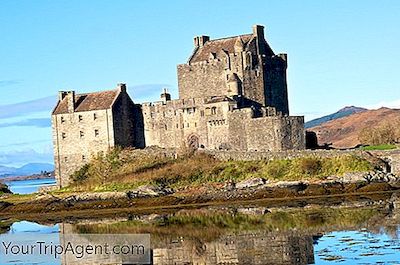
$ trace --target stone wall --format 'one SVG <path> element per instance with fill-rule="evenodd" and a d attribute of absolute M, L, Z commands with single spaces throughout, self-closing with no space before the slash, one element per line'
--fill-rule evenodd
<path fill-rule="evenodd" d="M 76 170 L 89 161 L 92 155 L 101 152 L 106 152 L 109 148 L 114 146 L 113 119 L 112 110 L 95 110 L 97 111 L 77 112 L 55 115 L 52 116 L 53 138 L 55 157 L 55 173 L 57 182 L 59 186 L 66 186 L 69 182 L 69 176 Z"/>
<path fill-rule="evenodd" d="M 177 69 L 178 75 L 179 99 L 194 98 L 210 96 L 223 95 L 227 93 L 226 75 L 225 70 L 224 62 L 217 60 L 213 60 L 212 62 L 200 63 L 195 64 L 191 65 L 186 64 L 178 65 Z"/>
<path fill-rule="evenodd" d="M 288 159 L 307 157 L 335 157 L 343 155 L 361 155 L 363 151 L 357 150 L 302 150 L 298 151 L 294 150 L 281 151 L 277 152 L 269 152 L 255 151 L 251 152 L 245 151 L 235 151 L 213 150 L 205 150 L 204 152 L 208 154 L 212 155 L 218 159 L 226 161 L 229 160 L 242 160 L 246 161 L 257 160 Z"/>
<path fill-rule="evenodd" d="M 119 146 L 124 147 L 134 146 L 135 142 L 139 142 L 139 140 L 135 141 L 135 125 L 137 124 L 134 119 L 135 119 L 135 106 L 125 90 L 120 93 L 118 97 L 114 103 L 112 108 L 113 118 L 113 125 L 115 144 Z"/>
<path fill-rule="evenodd" d="M 185 146 L 191 141 L 197 141 L 198 148 L 217 148 L 221 143 L 226 142 L 229 136 L 227 128 L 227 114 L 229 109 L 232 104 L 236 107 L 235 103 L 227 101 L 219 102 L 207 102 L 207 98 L 194 98 L 192 99 L 173 100 L 165 102 L 146 103 L 142 105 L 144 125 L 144 131 L 146 142 L 146 146 L 152 146 L 154 145 L 167 148 L 179 148 Z"/>
<path fill-rule="evenodd" d="M 216 102 L 195 98 L 197 99 L 176 100 L 152 103 L 147 103 L 142 105 L 146 146 L 158 146 L 168 148 L 179 148 L 194 144 L 199 149 L 218 149 L 247 151 L 277 151 L 291 149 L 305 149 L 304 121 L 302 117 L 278 116 L 274 113 L 270 114 L 264 109 L 260 114 L 251 107 L 237 109 L 238 103 L 232 100 L 225 100 Z"/>
<path fill-rule="evenodd" d="M 122 89 L 115 100 L 111 108 L 107 109 L 75 112 L 72 110 L 68 113 L 52 115 L 53 142 L 54 148 L 55 173 L 58 186 L 62 187 L 67 186 L 70 182 L 70 176 L 78 169 L 90 161 L 91 157 L 101 152 L 106 152 L 112 147 L 117 146 L 126 147 L 135 145 L 135 111 L 133 103 L 124 89 Z"/>

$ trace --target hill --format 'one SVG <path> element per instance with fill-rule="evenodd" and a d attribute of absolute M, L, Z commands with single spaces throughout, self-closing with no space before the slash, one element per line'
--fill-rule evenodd
<path fill-rule="evenodd" d="M 305 123 L 305 127 L 306 129 L 314 127 L 322 124 L 326 122 L 344 117 L 360 112 L 367 111 L 367 109 L 359 107 L 351 106 L 347 106 L 332 114 L 327 115 L 316 119 L 314 119 Z"/>
<path fill-rule="evenodd" d="M 0 166 L 0 177 L 9 176 L 26 176 L 41 173 L 42 171 L 46 171 L 49 172 L 54 171 L 54 166 L 53 164 L 43 163 L 29 163 L 19 168 L 11 167 Z"/>
<path fill-rule="evenodd" d="M 329 121 L 308 129 L 308 130 L 316 133 L 318 137 L 318 141 L 320 145 L 327 143 L 332 143 L 332 146 L 338 148 L 347 148 L 354 147 L 359 144 L 358 136 L 361 131 L 365 128 L 373 126 L 379 126 L 383 124 L 397 120 L 400 120 L 400 109 L 381 108 L 376 110 L 367 110 L 355 113 L 345 117 Z"/>

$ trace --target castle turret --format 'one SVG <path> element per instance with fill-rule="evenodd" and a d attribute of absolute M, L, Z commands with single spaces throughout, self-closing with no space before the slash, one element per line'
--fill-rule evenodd
<path fill-rule="evenodd" d="M 171 100 L 171 96 L 168 92 L 166 88 L 164 88 L 163 91 L 160 96 L 161 99 L 165 104 L 166 102 Z"/>

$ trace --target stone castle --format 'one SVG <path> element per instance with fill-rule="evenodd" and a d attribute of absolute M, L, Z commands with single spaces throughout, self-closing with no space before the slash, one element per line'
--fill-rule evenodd
<path fill-rule="evenodd" d="M 85 94 L 77 94 L 73 91 L 59 92 L 59 99 L 52 115 L 53 137 L 55 157 L 56 175 L 59 186 L 68 185 L 70 176 L 74 171 L 87 162 L 94 153 L 105 152 L 114 146 L 143 148 L 149 146 L 158 146 L 164 148 L 176 148 L 187 147 L 192 149 L 243 151 L 271 151 L 300 150 L 305 148 L 304 118 L 300 116 L 289 116 L 286 70 L 287 66 L 287 54 L 274 54 L 264 37 L 264 26 L 255 25 L 251 34 L 212 40 L 207 36 L 194 37 L 194 50 L 186 64 L 177 65 L 178 77 L 179 99 L 173 100 L 168 92 L 164 89 L 159 102 L 135 104 L 128 95 L 125 84 L 121 84 L 114 90 Z"/>

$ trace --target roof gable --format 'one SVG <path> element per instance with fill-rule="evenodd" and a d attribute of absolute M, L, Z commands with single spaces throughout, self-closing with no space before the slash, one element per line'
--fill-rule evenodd
<path fill-rule="evenodd" d="M 194 54 L 190 59 L 191 63 L 203 61 L 207 61 L 212 53 L 216 54 L 222 51 L 225 51 L 232 54 L 235 50 L 235 44 L 239 37 L 243 43 L 244 48 L 251 40 L 254 34 L 245 34 L 247 35 L 242 35 L 224 38 L 212 40 L 207 41 L 202 47 L 198 47 Z"/>
<path fill-rule="evenodd" d="M 114 90 L 104 91 L 93 93 L 79 94 L 75 95 L 75 106 L 74 111 L 79 112 L 108 109 L 112 108 L 113 104 L 115 100 L 119 94 L 119 90 L 118 89 Z M 53 115 L 62 114 L 68 113 L 68 106 L 67 97 L 65 97 L 61 100 L 59 100 L 53 112 Z"/>

